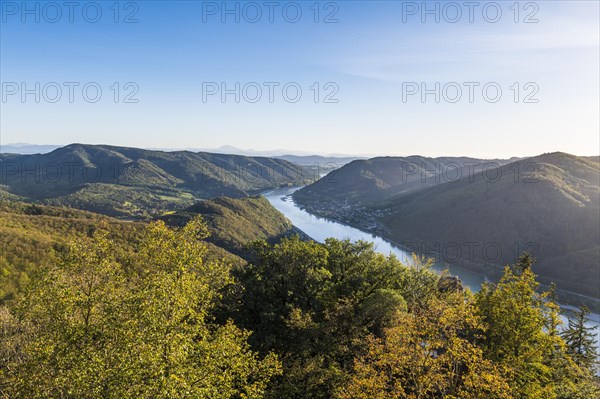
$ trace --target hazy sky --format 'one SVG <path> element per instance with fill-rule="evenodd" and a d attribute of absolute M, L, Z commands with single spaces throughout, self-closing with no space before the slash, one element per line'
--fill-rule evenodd
<path fill-rule="evenodd" d="M 114 2 L 80 2 L 71 9 L 63 2 L 9 2 L 1 0 L 0 62 L 2 87 L 0 143 L 24 142 L 41 144 L 98 143 L 143 147 L 191 147 L 212 148 L 226 145 L 263 150 L 284 149 L 325 153 L 408 155 L 466 155 L 482 157 L 526 156 L 557 150 L 586 156 L 600 153 L 599 122 L 599 1 L 577 1 L 497 2 L 427 2 L 424 14 L 423 2 L 355 1 L 240 2 L 162 1 Z"/>

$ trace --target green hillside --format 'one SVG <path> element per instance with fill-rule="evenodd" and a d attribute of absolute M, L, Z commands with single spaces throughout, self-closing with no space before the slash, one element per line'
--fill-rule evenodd
<path fill-rule="evenodd" d="M 201 201 L 184 210 L 162 216 L 161 220 L 165 220 L 167 224 L 174 226 L 182 226 L 198 214 L 202 215 L 209 228 L 211 235 L 207 240 L 213 243 L 243 257 L 246 255 L 245 245 L 256 240 L 265 240 L 269 242 L 278 242 L 281 238 L 296 235 L 303 235 L 303 233 L 293 226 L 289 220 L 272 206 L 265 197 L 250 197 L 239 199 L 234 199 L 226 197 L 221 197 L 211 200 Z"/>
<path fill-rule="evenodd" d="M 0 302 L 9 298 L 26 284 L 38 267 L 56 261 L 58 256 L 66 250 L 68 244 L 75 239 L 90 235 L 101 225 L 110 232 L 109 238 L 121 252 L 117 255 L 124 257 L 133 250 L 146 224 L 139 222 L 127 222 L 81 210 L 25 203 L 23 202 L 0 200 Z M 205 221 L 211 235 L 208 239 L 209 259 L 226 259 L 237 266 L 245 263 L 238 256 L 246 257 L 245 245 L 256 240 L 265 240 L 276 243 L 280 238 L 299 233 L 284 216 L 271 206 L 266 199 L 259 197 L 241 199 L 221 198 L 203 201 L 179 213 L 167 215 L 163 218 L 168 224 L 182 226 L 197 215 L 201 215 Z"/>
<path fill-rule="evenodd" d="M 122 255 L 131 250 L 137 241 L 142 224 L 138 223 L 129 223 L 120 221 L 88 212 L 71 209 L 28 204 L 23 202 L 7 201 L 0 201 L 0 302 L 11 297 L 28 283 L 31 277 L 39 267 L 56 261 L 59 255 L 65 252 L 68 244 L 74 239 L 90 235 L 102 224 L 110 230 L 110 239 L 115 242 Z"/>
<path fill-rule="evenodd" d="M 191 205 L 197 200 L 225 196 L 239 198 L 268 189 L 305 183 L 310 179 L 310 172 L 285 160 L 269 158 L 182 151 L 167 152 L 99 145 L 72 144 L 45 154 L 24 155 L 10 154 L 0 154 L 0 185 L 5 186 L 4 191 L 32 200 L 54 205 L 64 205 L 99 212 L 113 216 L 138 216 L 145 217 L 161 213 L 165 210 L 178 209 Z"/>
<path fill-rule="evenodd" d="M 502 265 L 512 263 L 520 251 L 529 250 L 539 260 L 534 269 L 544 283 L 556 282 L 561 288 L 600 298 L 600 271 L 597 264 L 600 254 L 600 193 L 598 165 L 586 159 L 562 153 L 551 153 L 503 166 L 499 171 L 503 176 L 493 181 L 479 173 L 473 181 L 463 180 L 456 183 L 447 183 L 408 195 L 393 197 L 378 206 L 387 210 L 382 222 L 389 230 L 389 235 L 399 242 L 423 243 L 432 250 L 437 243 L 442 249 L 458 244 L 461 248 L 460 262 Z M 470 256 L 468 249 L 469 242 L 478 245 Z M 514 170 L 521 170 L 516 182 Z M 496 255 L 496 249 L 500 249 L 501 254 Z"/>

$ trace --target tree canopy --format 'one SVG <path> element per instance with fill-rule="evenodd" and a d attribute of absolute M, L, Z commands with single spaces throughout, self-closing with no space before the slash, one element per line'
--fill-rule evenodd
<path fill-rule="evenodd" d="M 211 315 L 221 288 L 230 281 L 228 266 L 220 262 L 205 262 L 206 247 L 202 240 L 207 236 L 206 229 L 200 220 L 194 220 L 178 231 L 169 229 L 161 222 L 149 224 L 136 252 L 123 261 L 118 261 L 105 232 L 100 229 L 90 238 L 76 241 L 62 260 L 39 271 L 14 308 L 2 308 L 0 391 L 7 398 L 260 398 L 270 377 L 279 373 L 279 365 L 275 355 L 268 353 L 261 359 L 249 347 L 247 340 L 249 332 L 239 329 L 233 323 L 215 324 Z"/>

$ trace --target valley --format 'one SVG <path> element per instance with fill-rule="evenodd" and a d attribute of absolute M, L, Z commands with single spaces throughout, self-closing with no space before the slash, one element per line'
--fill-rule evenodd
<path fill-rule="evenodd" d="M 495 276 L 500 275 L 503 266 L 512 262 L 524 251 L 529 251 L 537 260 L 534 270 L 540 275 L 541 281 L 547 284 L 554 282 L 562 289 L 599 299 L 600 275 L 597 263 L 600 252 L 600 196 L 598 164 L 593 158 L 588 159 L 560 153 L 554 153 L 503 164 L 495 169 L 488 168 L 453 181 L 446 181 L 419 173 L 412 180 L 394 172 L 405 160 L 385 159 L 368 162 L 356 161 L 334 172 L 317 182 L 294 193 L 294 199 L 311 213 L 337 220 L 383 236 L 416 253 L 435 255 L 443 262 L 459 264 L 472 270 Z M 354 182 L 365 186 L 364 190 L 349 190 Z"/>

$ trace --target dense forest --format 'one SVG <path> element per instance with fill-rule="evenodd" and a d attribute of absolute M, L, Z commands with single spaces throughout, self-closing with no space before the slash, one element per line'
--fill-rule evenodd
<path fill-rule="evenodd" d="M 4 264 L 11 263 L 15 245 L 37 230 L 29 245 L 45 244 L 51 255 L 29 260 L 28 276 L 5 297 L 0 308 L 0 398 L 488 398 L 594 398 L 600 394 L 592 331 L 585 327 L 585 309 L 562 331 L 553 292 L 539 293 L 530 255 L 524 255 L 516 265 L 506 267 L 504 277 L 496 284 L 489 284 L 474 295 L 455 278 L 431 272 L 428 260 L 416 258 L 413 267 L 376 252 L 371 243 L 328 240 L 323 244 L 294 237 L 255 240 L 245 246 L 247 261 L 215 254 L 216 244 L 207 242 L 211 228 L 197 215 L 171 228 L 162 220 L 149 223 L 127 223 L 79 211 L 9 202 L 3 203 L 3 231 L 21 231 L 22 237 L 5 243 Z M 197 210 L 211 208 L 213 213 L 226 206 L 227 200 L 198 206 Z M 65 237 L 60 246 L 47 240 L 44 233 Z M 261 201 L 249 199 L 248 209 L 261 209 Z"/>
<path fill-rule="evenodd" d="M 0 200 L 0 301 L 13 298 L 14 294 L 27 284 L 39 266 L 54 262 L 68 250 L 68 246 L 73 240 L 90 235 L 101 225 L 105 228 L 118 256 L 131 252 L 139 241 L 146 224 L 139 222 L 127 222 L 81 210 L 4 200 Z M 211 200 L 204 200 L 190 207 L 177 212 L 169 212 L 159 218 L 169 225 L 182 227 L 198 215 L 202 215 L 210 234 L 206 243 L 208 250 L 207 256 L 211 259 L 224 259 L 233 264 L 239 264 L 244 262 L 240 256 L 248 257 L 248 251 L 244 250 L 246 243 L 257 240 L 265 240 L 274 244 L 284 237 L 301 234 L 283 215 L 276 210 L 262 197 L 250 197 L 237 199 L 222 197 Z"/>

